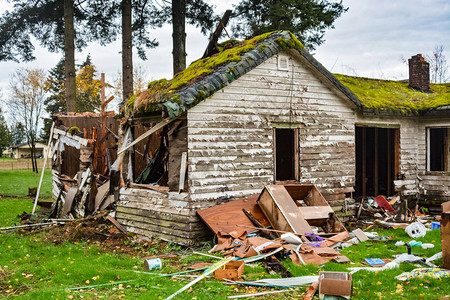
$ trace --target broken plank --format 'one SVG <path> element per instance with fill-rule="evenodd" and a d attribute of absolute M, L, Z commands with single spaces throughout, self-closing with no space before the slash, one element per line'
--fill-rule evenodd
<path fill-rule="evenodd" d="M 80 143 L 81 145 L 86 146 L 88 145 L 89 141 L 88 139 L 82 138 L 76 135 L 73 135 L 68 132 L 55 128 L 54 129 L 54 134 L 56 135 L 65 136 L 68 138 L 72 139 Z M 58 137 L 57 136 L 54 138 L 58 139 Z"/>
<path fill-rule="evenodd" d="M 179 192 L 183 191 L 184 189 L 185 178 L 187 167 L 187 152 L 183 152 L 181 158 L 179 182 Z"/>
<path fill-rule="evenodd" d="M 122 148 L 117 154 L 119 155 L 120 154 L 127 150 L 131 147 L 143 140 L 147 137 L 154 133 L 165 126 L 176 120 L 177 119 L 166 119 L 162 121 L 154 126 L 149 130 L 140 136 L 131 143 Z"/>

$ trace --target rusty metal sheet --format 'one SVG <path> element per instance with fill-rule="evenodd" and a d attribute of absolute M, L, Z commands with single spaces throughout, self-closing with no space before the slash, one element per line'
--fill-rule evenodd
<path fill-rule="evenodd" d="M 243 208 L 250 212 L 266 227 L 270 224 L 258 206 L 256 202 L 259 194 L 254 194 L 254 195 L 225 203 L 220 205 L 197 211 L 197 213 L 200 217 L 215 234 L 219 232 L 225 232 L 229 233 L 233 231 L 238 231 L 244 229 L 249 228 L 254 226 L 250 219 L 246 216 L 242 210 Z"/>

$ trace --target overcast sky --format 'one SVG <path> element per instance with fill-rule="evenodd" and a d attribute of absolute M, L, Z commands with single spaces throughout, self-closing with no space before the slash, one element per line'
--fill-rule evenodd
<path fill-rule="evenodd" d="M 325 43 L 314 52 L 315 57 L 327 68 L 333 72 L 368 77 L 390 79 L 402 79 L 407 78 L 407 65 L 402 62 L 402 57 L 407 58 L 419 53 L 426 54 L 431 54 L 436 45 L 444 45 L 446 57 L 450 64 L 450 0 L 343 0 L 344 5 L 349 8 L 348 12 L 342 15 L 335 23 L 335 28 L 327 31 L 325 35 Z M 151 33 L 161 43 L 158 48 L 147 51 L 148 61 L 141 61 L 135 54 L 134 65 L 142 65 L 147 71 L 147 80 L 172 77 L 172 58 L 171 25 L 161 28 Z M 77 62 L 83 61 L 89 52 L 92 60 L 100 72 L 105 72 L 107 81 L 111 81 L 121 69 L 120 40 L 105 47 L 93 43 L 81 53 L 76 53 Z M 62 56 L 62 53 L 50 53 L 36 45 L 35 55 L 37 59 L 31 63 L 0 62 L 0 87 L 5 95 L 8 86 L 9 76 L 16 68 L 26 66 L 43 68 L 47 71 L 54 66 Z M 187 26 L 187 57 L 188 63 L 200 57 L 203 53 L 208 41 L 195 27 Z M 216 11 L 221 14 L 228 8 L 239 1 L 216 1 Z M 7 7 L 7 0 L 0 0 L 0 13 Z"/>

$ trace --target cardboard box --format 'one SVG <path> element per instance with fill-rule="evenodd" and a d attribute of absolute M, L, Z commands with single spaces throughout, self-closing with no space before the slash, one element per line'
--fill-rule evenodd
<path fill-rule="evenodd" d="M 227 279 L 235 281 L 241 278 L 242 273 L 243 275 L 245 263 L 244 261 L 229 261 L 223 268 L 217 269 L 214 273 L 215 275 L 215 279 L 218 280 Z"/>
<path fill-rule="evenodd" d="M 350 273 L 344 272 L 328 272 L 322 271 L 324 272 L 319 272 L 319 298 L 323 299 L 325 295 L 341 296 L 345 298 L 350 299 L 352 288 L 352 278 Z"/>

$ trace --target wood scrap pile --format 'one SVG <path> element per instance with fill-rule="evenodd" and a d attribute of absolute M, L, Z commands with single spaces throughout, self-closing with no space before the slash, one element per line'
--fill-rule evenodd
<path fill-rule="evenodd" d="M 52 166 L 52 195 L 53 201 L 49 218 L 76 219 L 81 218 L 112 206 L 115 201 L 114 191 L 110 186 L 110 172 L 112 161 L 117 158 L 118 126 L 118 121 L 114 119 L 114 112 L 106 112 L 100 115 L 89 113 L 62 115 L 54 115 L 54 127 L 50 139 Z"/>
<path fill-rule="evenodd" d="M 330 246 L 343 241 L 349 238 L 349 234 L 336 215 L 316 187 L 312 185 L 288 184 L 290 185 L 267 185 L 261 193 L 206 209 L 197 212 L 200 217 L 217 236 L 218 242 L 210 251 L 241 258 L 264 256 L 266 268 L 275 268 L 282 274 L 289 276 L 285 269 L 274 255 L 276 253 L 289 256 L 294 263 L 300 265 L 310 264 L 321 265 L 333 259 L 339 262 L 344 262 L 349 260 Z"/>

